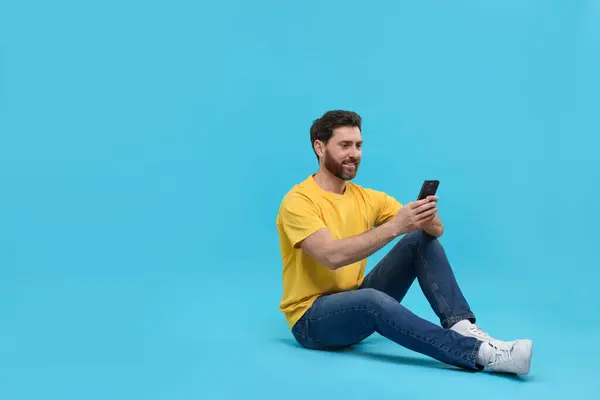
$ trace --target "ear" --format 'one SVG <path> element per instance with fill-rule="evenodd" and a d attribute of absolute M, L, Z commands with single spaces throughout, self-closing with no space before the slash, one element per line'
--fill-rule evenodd
<path fill-rule="evenodd" d="M 325 143 L 319 140 L 316 140 L 314 143 L 314 149 L 317 154 L 320 158 L 323 157 L 325 150 Z"/>

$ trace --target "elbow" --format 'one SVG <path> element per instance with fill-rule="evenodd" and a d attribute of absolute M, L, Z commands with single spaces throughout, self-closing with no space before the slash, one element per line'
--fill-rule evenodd
<path fill-rule="evenodd" d="M 305 241 L 302 246 L 304 252 L 316 262 L 331 270 L 335 270 L 344 266 L 344 262 L 343 257 L 339 250 L 333 241 L 327 240 L 320 240 L 316 240 Z"/>
<path fill-rule="evenodd" d="M 344 263 L 341 257 L 336 252 L 330 251 L 326 251 L 323 255 L 321 262 L 326 267 L 331 270 L 336 270 L 344 266 Z"/>
<path fill-rule="evenodd" d="M 322 260 L 321 263 L 326 267 L 331 270 L 335 270 L 341 267 L 341 262 L 332 255 L 325 255 Z"/>
<path fill-rule="evenodd" d="M 329 249 L 316 249 L 310 246 L 303 246 L 303 249 L 307 256 L 311 258 L 318 263 L 327 268 L 331 270 L 335 270 L 341 267 L 341 257 L 337 256 L 335 252 Z"/>

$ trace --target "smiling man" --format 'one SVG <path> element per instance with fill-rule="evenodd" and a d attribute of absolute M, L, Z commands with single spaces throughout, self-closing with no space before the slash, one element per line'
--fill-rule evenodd
<path fill-rule="evenodd" d="M 328 112 L 314 122 L 310 130 L 311 143 L 319 164 L 319 170 L 296 185 L 284 196 L 276 221 L 283 264 L 283 295 L 280 306 L 295 339 L 305 348 L 322 350 L 341 348 L 358 343 L 376 332 L 400 345 L 448 364 L 469 369 L 525 374 L 529 372 L 532 347 L 530 339 L 505 342 L 490 337 L 475 324 L 476 319 L 458 285 L 439 238 L 445 231 L 437 210 L 437 197 L 433 196 L 403 205 L 384 192 L 362 187 L 350 181 L 357 175 L 362 157 L 362 119 L 354 112 L 337 110 Z M 440 326 L 419 317 L 400 304 L 415 278 L 440 321 Z M 368 257 L 400 236 L 404 236 L 368 275 L 364 275 Z"/>

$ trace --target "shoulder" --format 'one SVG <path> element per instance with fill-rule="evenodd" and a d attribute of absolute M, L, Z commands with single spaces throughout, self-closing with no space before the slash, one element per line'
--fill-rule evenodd
<path fill-rule="evenodd" d="M 280 214 L 291 212 L 300 213 L 315 206 L 315 200 L 309 184 L 305 180 L 294 185 L 282 198 L 279 211 Z"/>
<path fill-rule="evenodd" d="M 282 204 L 287 204 L 296 202 L 301 201 L 310 201 L 313 197 L 310 186 L 307 180 L 297 183 L 290 188 L 285 194 L 282 199 Z"/>
<path fill-rule="evenodd" d="M 352 189 L 354 193 L 363 197 L 367 200 L 372 201 L 377 201 L 382 199 L 386 197 L 387 193 L 381 190 L 378 190 L 370 187 L 366 187 L 352 182 L 348 182 L 348 186 Z"/>
<path fill-rule="evenodd" d="M 358 196 L 363 198 L 366 203 L 370 204 L 373 208 L 378 209 L 388 207 L 390 206 L 395 207 L 402 207 L 401 203 L 393 196 L 387 192 L 382 190 L 376 189 L 370 187 L 366 187 L 353 183 L 351 186 L 353 190 Z"/>

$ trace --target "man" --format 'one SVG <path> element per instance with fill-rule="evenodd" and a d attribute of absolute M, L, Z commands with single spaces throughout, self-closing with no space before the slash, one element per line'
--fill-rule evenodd
<path fill-rule="evenodd" d="M 529 373 L 532 346 L 530 339 L 505 342 L 490 337 L 475 324 L 476 319 L 456 282 L 453 272 L 438 238 L 443 234 L 444 228 L 437 211 L 437 196 L 403 205 L 386 193 L 362 187 L 350 182 L 357 174 L 362 152 L 362 120 L 357 113 L 346 111 L 329 111 L 314 122 L 310 130 L 311 142 L 319 163 L 319 170 L 294 187 L 284 196 L 277 218 L 277 226 L 283 263 L 283 295 L 280 306 L 294 337 L 303 347 L 311 349 L 336 349 L 356 344 L 376 332 L 400 345 L 448 364 L 463 368 L 522 374 Z M 415 278 L 440 321 L 441 327 L 417 316 L 400 304 Z M 367 257 L 400 236 L 404 236 L 368 275 L 364 276 Z"/>

